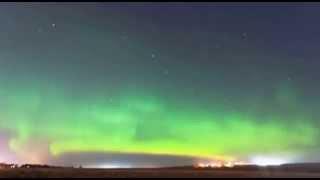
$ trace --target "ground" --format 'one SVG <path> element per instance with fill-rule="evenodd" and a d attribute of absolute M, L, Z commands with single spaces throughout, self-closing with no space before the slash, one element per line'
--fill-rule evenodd
<path fill-rule="evenodd" d="M 53 177 L 53 178 L 57 177 L 61 178 L 70 177 L 102 177 L 106 178 L 111 177 L 178 177 L 182 178 L 189 177 L 199 178 L 204 177 L 270 177 L 320 177 L 320 172 L 302 172 L 288 171 L 268 170 L 264 169 L 258 170 L 226 170 L 204 169 L 187 168 L 185 169 L 96 169 L 62 168 L 18 168 L 14 169 L 4 169 L 0 170 L 0 178 L 3 177 Z"/>

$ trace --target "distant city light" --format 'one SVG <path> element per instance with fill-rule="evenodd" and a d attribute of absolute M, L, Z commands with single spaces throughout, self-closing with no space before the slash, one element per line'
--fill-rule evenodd
<path fill-rule="evenodd" d="M 235 166 L 251 165 L 250 164 L 252 163 L 240 161 L 227 161 L 225 162 L 212 162 L 204 163 L 202 162 L 197 164 L 197 167 L 202 168 L 216 168 L 227 167 L 231 168 Z"/>
<path fill-rule="evenodd" d="M 237 161 L 239 162 L 234 162 L 234 166 L 241 166 L 248 165 L 252 165 L 252 163 L 241 161 Z"/>
<path fill-rule="evenodd" d="M 223 166 L 222 163 L 216 162 L 211 162 L 207 163 L 199 163 L 198 162 L 197 167 L 202 168 L 207 168 L 222 167 Z"/>
<path fill-rule="evenodd" d="M 235 164 L 232 162 L 228 162 L 223 165 L 226 167 L 234 167 Z"/>
<path fill-rule="evenodd" d="M 281 165 L 289 162 L 285 159 L 276 157 L 269 157 L 257 156 L 250 159 L 252 160 L 250 162 L 253 164 L 260 166 L 279 165 Z"/>
<path fill-rule="evenodd" d="M 95 168 L 110 169 L 114 169 L 127 168 L 131 168 L 131 167 L 130 165 L 118 164 L 101 164 L 97 165 L 87 165 L 83 167 L 88 168 Z"/>

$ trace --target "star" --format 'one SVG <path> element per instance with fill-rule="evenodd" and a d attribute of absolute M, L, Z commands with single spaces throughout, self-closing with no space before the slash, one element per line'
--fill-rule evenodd
<path fill-rule="evenodd" d="M 41 33 L 42 31 L 43 33 L 43 30 L 40 26 L 37 30 L 37 32 Z"/>
<path fill-rule="evenodd" d="M 124 35 L 120 37 L 122 38 L 120 39 L 126 40 L 129 38 L 125 35 Z"/>
<path fill-rule="evenodd" d="M 245 32 L 243 33 L 242 34 L 242 38 L 245 39 L 247 38 L 247 33 Z"/>
<path fill-rule="evenodd" d="M 153 62 L 157 63 L 158 61 L 155 54 L 151 54 L 151 58 Z"/>
<path fill-rule="evenodd" d="M 55 25 L 57 24 L 53 23 L 50 25 L 54 28 L 57 26 Z"/>

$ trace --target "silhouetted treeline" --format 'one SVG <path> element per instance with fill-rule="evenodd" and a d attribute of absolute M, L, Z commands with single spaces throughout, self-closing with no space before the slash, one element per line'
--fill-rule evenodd
<path fill-rule="evenodd" d="M 64 168 L 62 167 L 56 166 L 52 166 L 44 164 L 24 164 L 19 167 L 21 168 Z"/>
<path fill-rule="evenodd" d="M 16 168 L 19 166 L 16 164 L 12 164 L 0 163 L 0 169 L 5 169 L 12 168 Z"/>

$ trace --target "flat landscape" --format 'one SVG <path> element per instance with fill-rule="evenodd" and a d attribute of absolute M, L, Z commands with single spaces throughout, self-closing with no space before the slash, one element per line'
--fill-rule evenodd
<path fill-rule="evenodd" d="M 249 170 L 229 169 L 225 170 L 221 169 L 209 169 L 187 168 L 169 168 L 165 169 L 161 168 L 157 169 L 106 169 L 64 168 L 17 168 L 13 169 L 4 169 L 0 170 L 0 177 L 3 178 L 13 177 L 18 178 L 27 178 L 25 177 L 40 178 L 46 177 L 55 178 L 60 178 L 73 177 L 77 178 L 81 177 L 104 178 L 121 178 L 126 177 L 131 178 L 156 177 L 160 177 L 167 178 L 165 177 L 184 178 L 210 178 L 218 177 L 216 178 L 233 177 L 245 178 L 252 177 L 298 177 L 315 178 L 320 177 L 320 172 L 313 171 L 303 170 L 296 171 L 276 169 L 263 169 Z"/>

